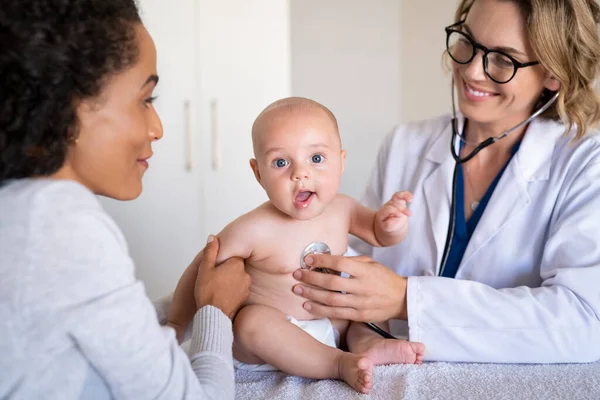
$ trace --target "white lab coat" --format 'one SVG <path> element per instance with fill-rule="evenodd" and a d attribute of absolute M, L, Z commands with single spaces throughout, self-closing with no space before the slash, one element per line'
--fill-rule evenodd
<path fill-rule="evenodd" d="M 375 169 L 364 200 L 367 206 L 377 209 L 397 191 L 408 190 L 414 194 L 409 236 L 401 243 L 390 248 L 371 248 L 363 243 L 351 242 L 354 248 L 403 275 L 409 276 L 407 294 L 409 339 L 425 343 L 427 360 L 514 363 L 592 362 L 600 359 L 600 139 L 596 134 L 572 144 L 572 136 L 563 137 L 564 126 L 552 121 L 538 119 L 530 123 L 519 150 L 505 170 L 469 242 L 455 279 L 438 277 L 449 221 L 453 169 L 455 164 L 450 152 L 451 117 L 444 117 L 400 126 L 387 137 L 380 150 Z"/>

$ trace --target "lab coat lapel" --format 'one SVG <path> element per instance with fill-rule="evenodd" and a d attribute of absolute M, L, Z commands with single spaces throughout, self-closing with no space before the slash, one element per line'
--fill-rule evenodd
<path fill-rule="evenodd" d="M 520 149 L 511 160 L 493 193 L 466 249 L 461 263 L 461 267 L 468 263 L 475 254 L 479 251 L 500 231 L 510 223 L 511 219 L 517 218 L 525 209 L 531 205 L 531 198 L 528 192 L 528 183 L 532 181 L 548 180 L 554 148 L 563 131 L 564 127 L 551 121 L 535 120 L 530 124 L 521 144 Z"/>
<path fill-rule="evenodd" d="M 438 271 L 445 244 L 450 216 L 450 208 L 453 172 L 455 164 L 454 160 L 450 152 L 450 143 L 452 132 L 451 123 L 439 136 L 432 145 L 426 155 L 426 159 L 435 164 L 433 172 L 423 181 L 424 195 L 430 219 L 437 252 L 436 257 L 436 275 Z"/>
<path fill-rule="evenodd" d="M 503 227 L 509 223 L 512 218 L 516 218 L 532 202 L 527 191 L 527 183 L 520 173 L 520 169 L 518 165 L 518 160 L 513 157 L 503 174 L 490 199 L 482 216 L 475 229 L 463 256 L 461 267 L 467 263 L 476 252 L 482 249 L 489 240 L 499 232 Z"/>

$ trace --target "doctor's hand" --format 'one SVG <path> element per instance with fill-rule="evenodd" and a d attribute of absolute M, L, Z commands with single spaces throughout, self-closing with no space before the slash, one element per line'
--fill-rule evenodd
<path fill-rule="evenodd" d="M 293 287 L 294 293 L 307 299 L 303 307 L 317 318 L 347 319 L 352 321 L 371 322 L 379 322 L 391 319 L 407 319 L 406 295 L 407 285 L 407 278 L 399 275 L 382 265 L 365 256 L 351 257 L 335 256 L 320 254 L 314 254 L 306 257 L 305 262 L 308 266 L 325 268 L 336 271 L 349 273 L 350 278 L 303 269 L 295 271 L 293 277 L 302 282 Z"/>
<path fill-rule="evenodd" d="M 412 201 L 413 197 L 411 193 L 407 191 L 402 191 L 394 194 L 391 199 L 380 208 L 375 215 L 374 226 L 374 230 L 377 240 L 381 246 L 390 246 L 400 242 L 405 238 L 408 231 L 408 217 L 412 214 L 408 208 L 408 204 Z"/>

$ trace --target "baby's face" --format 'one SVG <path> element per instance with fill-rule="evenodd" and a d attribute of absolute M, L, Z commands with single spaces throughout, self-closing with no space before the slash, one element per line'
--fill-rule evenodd
<path fill-rule="evenodd" d="M 345 153 L 342 149 L 338 133 L 334 124 L 323 111 L 316 109 L 315 110 L 274 111 L 275 115 L 263 124 L 263 128 L 257 136 L 254 145 L 256 161 L 251 163 L 257 179 L 266 191 L 271 202 L 282 212 L 298 220 L 308 220 L 321 214 L 337 194 L 344 166 Z"/>

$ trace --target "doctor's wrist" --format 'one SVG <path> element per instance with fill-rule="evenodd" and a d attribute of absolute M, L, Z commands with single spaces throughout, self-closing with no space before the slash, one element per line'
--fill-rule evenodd
<path fill-rule="evenodd" d="M 397 314 L 396 319 L 404 320 L 408 320 L 407 301 L 407 296 L 408 278 L 399 275 L 399 281 L 398 286 L 399 284 L 398 291 L 399 295 L 400 295 L 398 303 L 398 310 Z"/>

